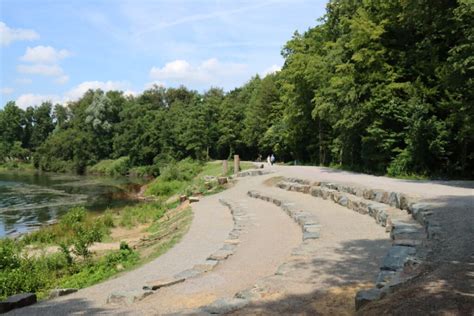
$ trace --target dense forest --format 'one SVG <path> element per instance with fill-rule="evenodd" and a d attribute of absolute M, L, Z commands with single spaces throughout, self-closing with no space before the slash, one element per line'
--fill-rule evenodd
<path fill-rule="evenodd" d="M 46 103 L 23 110 L 10 101 L 0 112 L 0 161 L 29 160 L 40 170 L 85 172 L 87 168 L 105 159 L 122 159 L 129 167 L 146 166 L 153 172 L 160 164 L 189 157 L 197 159 L 225 159 L 235 153 L 248 160 L 273 152 L 280 161 L 336 166 L 375 174 L 474 177 L 474 2 L 470 0 L 386 0 L 333 0 L 328 3 L 326 13 L 316 26 L 302 34 L 295 33 L 282 49 L 284 64 L 281 71 L 263 77 L 255 76 L 242 86 L 229 92 L 214 87 L 202 93 L 182 87 L 174 88 L 154 87 L 137 96 L 125 96 L 119 91 L 88 91 L 79 100 L 63 105 Z"/>

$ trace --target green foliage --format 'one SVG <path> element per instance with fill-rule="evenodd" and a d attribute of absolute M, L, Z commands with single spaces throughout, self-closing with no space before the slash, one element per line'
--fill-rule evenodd
<path fill-rule="evenodd" d="M 109 228 L 113 226 L 113 221 L 110 214 L 98 217 L 90 214 L 82 207 L 75 207 L 62 216 L 58 224 L 43 228 L 37 231 L 32 232 L 23 236 L 22 241 L 23 244 L 31 244 L 35 243 L 44 244 L 63 243 L 68 244 L 73 244 L 78 247 L 83 254 L 85 254 L 84 247 L 96 241 L 101 241 L 103 237 L 107 235 L 109 231 Z"/>
<path fill-rule="evenodd" d="M 70 288 L 81 288 L 89 286 L 104 280 L 110 277 L 125 268 L 126 269 L 136 264 L 139 260 L 139 255 L 128 247 L 124 247 L 121 243 L 120 250 L 111 252 L 97 261 L 93 262 L 87 262 L 82 266 L 78 272 L 71 275 L 67 275 L 58 281 L 59 287 Z"/>
<path fill-rule="evenodd" d="M 0 112 L 0 163 L 32 160 L 40 170 L 84 173 L 87 167 L 96 173 L 158 176 L 161 171 L 172 175 L 170 180 L 187 181 L 173 178 L 178 172 L 167 164 L 189 157 L 196 160 L 229 159 L 236 153 L 245 161 L 275 153 L 279 161 L 298 161 L 303 163 L 323 165 L 339 165 L 343 168 L 371 173 L 396 175 L 419 174 L 434 176 L 474 177 L 474 7 L 471 0 L 447 1 L 375 1 L 329 0 L 325 14 L 318 25 L 301 34 L 296 32 L 283 48 L 284 65 L 281 71 L 262 77 L 256 76 L 240 87 L 225 93 L 222 89 L 212 88 L 202 94 L 184 87 L 168 88 L 155 86 L 136 96 L 126 96 L 117 91 L 88 90 L 79 100 L 63 106 L 46 103 L 23 110 L 10 101 Z M 160 185 L 159 192 L 169 194 L 178 188 L 178 183 Z"/>
<path fill-rule="evenodd" d="M 129 171 L 130 167 L 130 161 L 129 157 L 121 157 L 114 160 L 103 160 L 88 169 L 88 173 L 93 174 L 109 175 L 113 176 L 122 175 L 127 175 Z"/>
<path fill-rule="evenodd" d="M 200 163 L 190 159 L 186 159 L 178 162 L 171 162 L 161 169 L 160 176 L 157 178 L 147 186 L 146 194 L 158 196 L 164 198 L 169 197 L 184 190 L 191 180 L 197 176 L 204 166 Z"/>

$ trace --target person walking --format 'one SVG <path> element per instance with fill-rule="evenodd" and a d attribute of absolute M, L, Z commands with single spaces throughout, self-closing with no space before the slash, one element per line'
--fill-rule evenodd
<path fill-rule="evenodd" d="M 268 165 L 271 165 L 271 157 L 269 154 L 267 157 L 267 161 Z"/>
<path fill-rule="evenodd" d="M 271 165 L 273 165 L 275 161 L 275 157 L 272 152 L 270 159 L 271 163 Z"/>

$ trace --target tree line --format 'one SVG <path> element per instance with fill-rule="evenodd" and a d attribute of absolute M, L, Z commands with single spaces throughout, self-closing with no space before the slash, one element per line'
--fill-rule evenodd
<path fill-rule="evenodd" d="M 74 170 L 79 173 L 101 160 L 128 156 L 132 166 L 149 166 L 190 157 L 197 159 L 223 159 L 238 153 L 245 160 L 273 152 L 280 161 L 294 161 L 319 165 L 335 165 L 354 170 L 378 174 L 474 177 L 474 3 L 468 0 L 419 0 L 415 1 L 331 0 L 327 5 L 326 13 L 316 26 L 301 34 L 296 32 L 282 50 L 284 64 L 281 71 L 263 77 L 255 76 L 242 86 L 228 92 L 216 87 L 201 93 L 183 87 L 175 88 L 154 87 L 137 96 L 126 96 L 120 91 L 89 90 L 79 100 L 63 105 L 53 105 L 49 102 L 22 110 L 10 101 L 0 112 L 0 160 L 17 159 L 32 160 L 37 168 L 50 171 Z"/>

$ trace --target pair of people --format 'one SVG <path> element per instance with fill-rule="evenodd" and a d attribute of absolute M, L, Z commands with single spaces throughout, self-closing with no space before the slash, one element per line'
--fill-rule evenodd
<path fill-rule="evenodd" d="M 267 161 L 269 165 L 273 165 L 275 161 L 275 156 L 272 154 L 267 156 Z"/>

